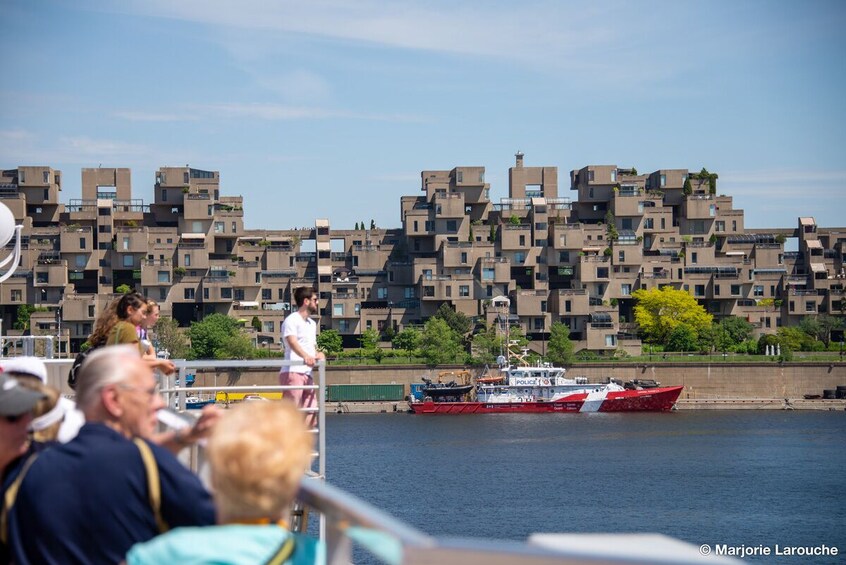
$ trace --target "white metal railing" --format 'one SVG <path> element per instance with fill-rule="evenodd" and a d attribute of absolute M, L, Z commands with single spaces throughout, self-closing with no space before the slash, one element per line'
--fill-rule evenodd
<path fill-rule="evenodd" d="M 184 409 L 186 395 L 195 392 L 318 390 L 318 425 L 315 431 L 318 436 L 318 472 L 309 474 L 301 483 L 297 498 L 304 507 L 320 514 L 320 537 L 326 545 L 327 565 L 345 565 L 353 562 L 353 543 L 388 565 L 436 563 L 466 565 L 470 563 L 501 564 L 522 563 L 531 565 L 617 563 L 646 565 L 658 562 L 679 565 L 701 563 L 703 558 L 698 547 L 665 536 L 650 534 L 602 534 L 599 539 L 590 534 L 534 534 L 526 542 L 464 538 L 433 537 L 410 526 L 379 509 L 325 482 L 325 403 L 326 393 L 325 362 L 320 360 L 315 367 L 318 375 L 315 385 L 299 386 L 230 386 L 194 387 L 176 386 L 175 375 L 162 377 L 162 387 L 168 406 L 172 407 L 175 399 Z M 196 361 L 174 360 L 182 386 L 190 370 L 205 369 L 281 368 L 291 363 L 280 359 L 245 361 L 224 361 L 212 360 Z M 71 360 L 49 360 L 49 383 L 61 385 L 66 379 Z M 196 445 L 190 451 L 190 468 L 202 475 L 205 457 L 203 445 Z M 709 563 L 741 563 L 733 558 L 711 555 Z"/>

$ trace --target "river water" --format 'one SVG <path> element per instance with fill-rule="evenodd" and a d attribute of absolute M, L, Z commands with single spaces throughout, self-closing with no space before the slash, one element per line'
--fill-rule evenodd
<path fill-rule="evenodd" d="M 501 414 L 462 416 L 431 416 L 396 414 L 327 416 L 327 480 L 429 534 L 522 540 L 534 532 L 659 532 L 695 544 L 771 547 L 838 546 L 838 557 L 753 557 L 748 560 L 771 563 L 846 563 L 846 412 L 732 411 L 680 411 L 656 414 Z"/>

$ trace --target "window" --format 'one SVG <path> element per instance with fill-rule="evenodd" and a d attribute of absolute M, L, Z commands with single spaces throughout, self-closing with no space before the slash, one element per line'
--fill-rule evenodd
<path fill-rule="evenodd" d="M 405 287 L 404 290 L 404 298 L 408 299 L 415 298 L 416 296 L 415 288 L 413 287 Z"/>
<path fill-rule="evenodd" d="M 159 291 L 159 300 L 166 300 L 167 298 L 167 288 L 160 288 Z"/>
<path fill-rule="evenodd" d="M 459 288 L 459 296 L 462 297 L 469 297 L 470 295 L 469 289 L 469 285 L 460 285 Z"/>
<path fill-rule="evenodd" d="M 462 183 L 463 181 L 463 172 L 459 171 L 457 172 L 456 173 L 456 182 L 458 183 Z"/>
<path fill-rule="evenodd" d="M 340 303 L 341 304 L 333 304 L 333 316 L 337 316 L 339 317 L 344 315 L 344 304 Z"/>
<path fill-rule="evenodd" d="M 625 262 L 625 252 L 624 250 L 620 250 L 619 252 L 618 250 L 618 262 Z"/>
<path fill-rule="evenodd" d="M 542 330 L 544 327 L 544 318 L 535 318 L 534 321 L 534 329 L 537 330 Z"/>
<path fill-rule="evenodd" d="M 794 301 L 789 301 L 789 310 L 790 312 L 794 312 L 795 310 L 795 305 Z"/>
<path fill-rule="evenodd" d="M 382 300 L 387 299 L 387 288 L 381 287 L 376 289 L 377 296 L 377 300 L 378 299 Z"/>
<path fill-rule="evenodd" d="M 460 258 L 460 262 L 463 264 L 466 264 L 467 262 L 468 257 L 466 252 L 461 252 Z"/>
<path fill-rule="evenodd" d="M 131 255 L 123 255 L 123 266 L 126 267 L 133 267 L 134 265 L 134 257 Z"/>
<path fill-rule="evenodd" d="M 594 181 L 595 176 L 595 172 L 593 170 L 589 170 L 588 173 L 588 181 L 590 182 Z"/>
<path fill-rule="evenodd" d="M 184 254 L 183 266 L 186 267 L 191 266 L 191 258 L 190 254 Z"/>
<path fill-rule="evenodd" d="M 452 286 L 446 286 L 445 289 L 445 293 L 446 297 L 451 297 L 452 295 Z"/>
<path fill-rule="evenodd" d="M 611 173 L 611 182 L 613 183 L 617 182 L 617 172 L 616 170 L 612 170 Z"/>
<path fill-rule="evenodd" d="M 709 207 L 709 215 L 710 217 L 714 217 L 716 214 L 716 206 L 715 204 L 711 204 Z"/>
<path fill-rule="evenodd" d="M 621 295 L 626 296 L 630 296 L 631 294 L 631 284 L 627 283 L 623 283 L 625 284 L 621 284 Z"/>
<path fill-rule="evenodd" d="M 644 229 L 654 229 L 654 219 L 652 218 L 645 218 L 644 221 Z"/>
<path fill-rule="evenodd" d="M 225 222 L 215 222 L 215 227 L 214 229 L 215 233 L 224 233 L 225 231 Z"/>
<path fill-rule="evenodd" d="M 541 301 L 541 312 L 547 312 L 548 303 L 544 300 L 545 301 Z"/>
<path fill-rule="evenodd" d="M 715 221 L 715 231 L 718 232 L 724 232 L 725 230 L 725 221 Z"/>
<path fill-rule="evenodd" d="M 168 271 L 158 271 L 157 276 L 158 283 L 170 283 L 170 272 Z"/>
<path fill-rule="evenodd" d="M 616 347 L 617 343 L 617 336 L 613 334 L 610 334 L 605 336 L 605 341 L 606 347 Z"/>
<path fill-rule="evenodd" d="M 816 303 L 811 301 L 807 301 L 805 305 L 806 307 L 806 312 L 815 312 L 816 310 Z"/>
<path fill-rule="evenodd" d="M 221 298 L 226 299 L 231 299 L 233 294 L 232 292 L 232 288 L 230 287 L 222 287 L 220 290 L 220 294 Z"/>
<path fill-rule="evenodd" d="M 208 287 L 204 287 L 203 292 L 203 298 L 206 300 L 208 300 L 210 296 L 209 289 Z"/>
<path fill-rule="evenodd" d="M 435 230 L 435 222 L 433 221 L 425 221 L 424 226 L 425 231 L 430 232 Z"/>
<path fill-rule="evenodd" d="M 515 254 L 515 263 L 518 264 L 522 264 L 525 262 L 525 258 L 526 254 L 523 252 L 518 252 L 516 253 Z"/>
<path fill-rule="evenodd" d="M 83 268 L 87 265 L 88 257 L 85 255 L 76 255 L 75 258 L 75 263 L 77 268 Z"/>
<path fill-rule="evenodd" d="M 434 297 L 434 287 L 432 286 L 424 286 L 423 289 L 423 296 L 426 297 Z"/>
<path fill-rule="evenodd" d="M 597 278 L 608 278 L 609 276 L 609 271 L 608 267 L 597 267 L 596 274 Z"/>
<path fill-rule="evenodd" d="M 86 239 L 84 238 L 80 238 L 79 243 L 79 245 L 80 249 L 86 249 Z"/>
<path fill-rule="evenodd" d="M 490 281 L 494 280 L 495 276 L 495 269 L 486 267 L 482 269 L 482 280 L 485 281 Z"/>
<path fill-rule="evenodd" d="M 525 246 L 526 244 L 526 240 L 525 235 L 520 235 L 519 238 L 519 245 L 521 246 Z"/>
<path fill-rule="evenodd" d="M 185 172 L 184 174 L 184 178 L 183 182 L 187 185 L 190 182 L 189 177 L 189 172 Z"/>
<path fill-rule="evenodd" d="M 753 288 L 753 296 L 758 297 L 763 297 L 764 295 L 764 286 L 762 285 L 755 285 Z"/>
<path fill-rule="evenodd" d="M 559 254 L 559 262 L 564 263 L 569 263 L 570 261 L 570 252 L 568 251 L 560 251 Z"/>
<path fill-rule="evenodd" d="M 696 284 L 694 290 L 694 292 L 695 296 L 700 297 L 704 297 L 705 295 L 705 285 L 703 284 Z"/>
<path fill-rule="evenodd" d="M 446 223 L 446 229 L 447 233 L 456 233 L 457 231 L 457 221 L 455 220 L 448 220 Z"/>
<path fill-rule="evenodd" d="M 698 253 L 696 252 L 692 252 L 691 255 L 691 262 L 692 264 L 696 264 L 698 261 Z"/>
<path fill-rule="evenodd" d="M 714 285 L 714 290 L 713 292 L 714 296 L 719 296 L 720 294 L 720 285 Z"/>
<path fill-rule="evenodd" d="M 235 300 L 241 301 L 245 299 L 245 294 L 243 289 L 235 289 L 234 292 L 234 296 L 233 296 Z"/>
<path fill-rule="evenodd" d="M 566 300 L 565 303 L 565 312 L 569 312 L 568 313 L 572 311 L 572 305 L 571 300 Z"/>
<path fill-rule="evenodd" d="M 162 189 L 161 192 L 161 198 L 162 202 L 166 202 L 167 200 L 167 191 L 166 189 Z"/>
<path fill-rule="evenodd" d="M 661 174 L 660 177 L 660 185 L 661 187 L 665 187 L 666 185 L 666 174 Z"/>
<path fill-rule="evenodd" d="M 271 300 L 272 298 L 272 289 L 266 288 L 268 289 L 262 289 L 262 300 Z"/>
<path fill-rule="evenodd" d="M 193 300 L 195 297 L 195 289 L 191 288 L 188 288 L 184 289 L 184 298 L 187 300 Z"/>
<path fill-rule="evenodd" d="M 350 332 L 351 326 L 349 321 L 347 320 L 340 320 L 339 323 L 339 332 L 342 333 L 346 333 Z"/>
<path fill-rule="evenodd" d="M 629 230 L 633 229 L 632 226 L 633 225 L 632 218 L 622 218 L 621 221 L 621 229 Z"/>

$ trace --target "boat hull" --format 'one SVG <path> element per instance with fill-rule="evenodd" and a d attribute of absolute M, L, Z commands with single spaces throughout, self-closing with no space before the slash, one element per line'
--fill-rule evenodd
<path fill-rule="evenodd" d="M 629 390 L 608 392 L 601 398 L 589 398 L 590 394 L 584 393 L 575 394 L 553 401 L 487 402 L 410 402 L 409 406 L 415 414 L 470 414 L 493 413 L 604 412 L 657 412 L 668 411 L 672 409 L 682 390 L 683 386 L 654 388 L 642 390 Z"/>

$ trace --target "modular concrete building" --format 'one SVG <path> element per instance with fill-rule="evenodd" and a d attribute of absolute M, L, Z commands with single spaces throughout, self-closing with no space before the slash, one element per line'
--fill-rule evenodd
<path fill-rule="evenodd" d="M 421 172 L 421 194 L 401 197 L 400 228 L 388 229 L 332 229 L 328 219 L 316 219 L 313 227 L 287 230 L 245 230 L 243 197 L 222 195 L 220 173 L 185 167 L 162 167 L 155 174 L 152 203 L 134 198 L 128 168 L 82 169 L 82 199 L 59 202 L 62 173 L 47 166 L 24 166 L 0 172 L 0 197 L 23 227 L 23 254 L 18 272 L 0 287 L 0 308 L 4 335 L 10 335 L 21 304 L 42 307 L 30 317 L 32 334 L 60 335 L 60 354 L 76 352 L 92 330 L 95 319 L 120 285 L 129 285 L 161 303 L 163 313 L 186 325 L 214 312 L 260 322 L 254 336 L 260 346 L 278 348 L 281 322 L 291 309 L 293 288 L 314 285 L 321 298 L 320 328 L 337 330 L 352 347 L 365 329 L 398 330 L 425 322 L 444 302 L 481 323 L 518 326 L 539 345 L 547 337 L 553 321 L 567 324 L 578 348 L 610 353 L 618 349 L 640 350 L 633 319 L 632 291 L 666 285 L 687 290 L 716 318 L 733 315 L 749 319 L 759 333 L 771 333 L 812 313 L 843 313 L 845 228 L 819 228 L 811 217 L 799 217 L 796 227 L 746 230 L 743 211 L 734 208 L 731 196 L 718 193 L 716 174 L 674 168 L 645 174 L 612 165 L 593 165 L 569 172 L 572 198 L 561 194 L 557 166 L 529 167 L 520 152 L 509 172 L 509 194 L 494 203 L 481 166 Z M 798 251 L 785 252 L 785 241 L 795 238 Z"/>

